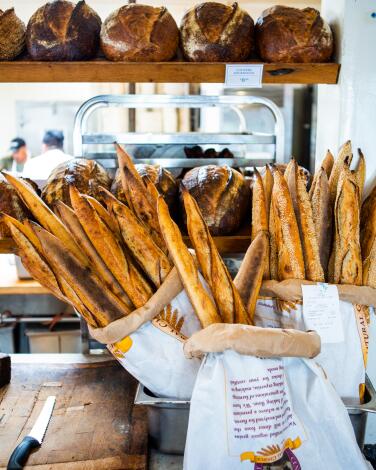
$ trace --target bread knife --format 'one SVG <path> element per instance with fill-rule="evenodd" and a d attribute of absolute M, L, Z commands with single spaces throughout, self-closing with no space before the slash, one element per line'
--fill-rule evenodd
<path fill-rule="evenodd" d="M 46 401 L 34 425 L 29 434 L 25 436 L 21 442 L 14 450 L 10 458 L 7 466 L 7 470 L 19 470 L 23 468 L 32 450 L 33 449 L 39 447 L 42 443 L 54 408 L 56 397 L 54 396 L 49 396 Z"/>

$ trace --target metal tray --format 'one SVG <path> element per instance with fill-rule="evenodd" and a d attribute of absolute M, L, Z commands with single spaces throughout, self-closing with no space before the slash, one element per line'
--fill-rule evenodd
<path fill-rule="evenodd" d="M 141 384 L 139 384 L 134 401 L 135 405 L 143 405 L 147 407 L 149 430 L 149 436 L 154 447 L 163 453 L 183 455 L 184 451 L 188 425 L 190 402 L 168 398 L 160 398 L 155 396 L 145 387 Z M 366 382 L 365 403 L 361 405 L 346 405 L 359 447 L 363 450 L 368 413 L 376 413 L 376 392 L 368 376 L 366 374 Z"/>

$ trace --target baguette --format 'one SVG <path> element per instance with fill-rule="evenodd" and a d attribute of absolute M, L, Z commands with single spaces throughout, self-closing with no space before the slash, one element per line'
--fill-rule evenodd
<path fill-rule="evenodd" d="M 375 185 L 368 197 L 364 201 L 361 208 L 360 238 L 361 245 L 362 258 L 364 262 L 369 256 L 376 236 L 376 185 Z"/>
<path fill-rule="evenodd" d="M 274 219 L 274 213 L 273 204 L 270 204 L 269 219 L 269 261 L 270 279 L 274 280 L 278 280 L 278 259 L 277 252 L 276 233 L 276 229 Z"/>
<path fill-rule="evenodd" d="M 42 247 L 32 228 L 28 219 L 24 219 L 22 222 L 6 214 L 2 213 L 0 217 L 2 221 L 8 225 L 11 224 L 14 226 L 24 235 L 37 251 L 40 254 L 42 254 Z"/>
<path fill-rule="evenodd" d="M 111 202 L 111 210 L 118 223 L 123 240 L 132 254 L 143 270 L 158 289 L 172 268 L 172 265 L 163 251 L 156 245 L 148 232 L 143 225 L 132 212 L 129 208 L 118 201 Z"/>
<path fill-rule="evenodd" d="M 337 188 L 340 175 L 342 170 L 345 165 L 350 165 L 353 157 L 352 152 L 352 147 L 351 142 L 349 139 L 346 143 L 341 146 L 339 153 L 337 157 L 334 162 L 330 176 L 329 181 L 330 200 L 333 208 L 335 203 L 337 195 Z"/>
<path fill-rule="evenodd" d="M 124 309 L 128 309 L 129 313 L 133 310 L 133 305 L 128 296 L 124 291 L 114 276 L 108 268 L 103 260 L 95 249 L 73 210 L 61 201 L 57 201 L 55 205 L 60 217 L 82 250 L 86 255 L 90 264 L 104 283 L 124 305 Z"/>
<path fill-rule="evenodd" d="M 267 201 L 263 181 L 259 173 L 255 167 L 254 174 L 254 181 L 252 191 L 252 228 L 251 239 L 254 240 L 256 236 L 259 231 L 269 231 L 269 211 L 267 207 Z M 269 254 L 268 252 L 267 255 L 265 265 L 264 279 L 270 279 Z"/>
<path fill-rule="evenodd" d="M 248 248 L 239 270 L 234 280 L 234 284 L 238 291 L 249 316 L 253 320 L 257 300 L 262 283 L 264 268 L 267 258 L 267 254 L 269 245 L 268 234 L 265 232 L 259 232 Z"/>
<path fill-rule="evenodd" d="M 265 172 L 263 176 L 263 183 L 265 194 L 266 207 L 267 211 L 267 216 L 268 224 L 269 226 L 269 215 L 270 211 L 271 197 L 274 179 L 273 181 L 273 175 L 269 165 L 265 165 Z"/>
<path fill-rule="evenodd" d="M 141 274 L 127 253 L 123 252 L 122 248 L 116 237 L 104 223 L 89 203 L 78 191 L 75 187 L 71 186 L 70 191 L 71 204 L 77 215 L 80 222 L 88 237 L 98 253 L 118 282 L 136 308 L 142 307 L 151 296 L 153 291 Z"/>
<path fill-rule="evenodd" d="M 316 172 L 315 177 L 316 183 L 313 191 L 310 193 L 310 197 L 312 209 L 313 222 L 314 222 L 320 257 L 320 262 L 324 272 L 327 272 L 330 252 L 330 248 L 332 243 L 332 220 L 333 214 L 330 203 L 329 184 L 327 174 L 325 168 L 323 166 Z"/>
<path fill-rule="evenodd" d="M 203 328 L 208 326 L 213 323 L 220 323 L 221 319 L 212 300 L 201 283 L 195 262 L 184 242 L 178 226 L 171 219 L 167 205 L 163 199 L 163 197 L 159 197 L 157 207 L 160 227 L 170 254 L 189 298 Z"/>
<path fill-rule="evenodd" d="M 119 228 L 108 212 L 107 210 L 98 200 L 91 196 L 83 194 L 82 196 L 88 201 L 95 210 L 96 211 L 98 215 L 107 226 L 115 235 L 120 236 Z"/>
<path fill-rule="evenodd" d="M 335 204 L 335 228 L 334 251 L 334 271 L 333 282 L 337 284 L 343 284 L 362 285 L 362 263 L 360 243 L 360 193 L 356 175 L 345 165 L 338 182 L 338 191 Z"/>
<path fill-rule="evenodd" d="M 360 194 L 360 199 L 361 201 L 364 189 L 364 188 L 366 176 L 366 167 L 365 158 L 361 150 L 361 149 L 358 148 L 358 153 L 359 157 L 357 165 L 355 172 L 359 188 Z"/>
<path fill-rule="evenodd" d="M 312 201 L 312 195 L 315 190 L 317 179 L 320 177 L 321 173 L 321 169 L 324 169 L 325 173 L 327 176 L 328 182 L 329 180 L 330 175 L 334 162 L 334 158 L 330 150 L 327 150 L 327 153 L 325 157 L 321 163 L 320 167 L 315 173 L 309 192 L 309 196 Z"/>
<path fill-rule="evenodd" d="M 220 256 L 197 204 L 186 188 L 182 185 L 182 193 L 187 219 L 187 227 L 190 239 L 193 245 L 203 275 L 211 290 L 218 310 L 224 323 L 240 323 L 249 324 L 251 323 L 239 294 L 223 261 Z"/>
<path fill-rule="evenodd" d="M 376 289 L 376 239 L 374 239 L 368 257 L 364 260 L 363 265 L 363 285 L 371 287 Z"/>
<path fill-rule="evenodd" d="M 25 181 L 6 172 L 2 172 L 7 180 L 15 189 L 30 211 L 38 222 L 49 231 L 61 240 L 67 249 L 71 251 L 81 262 L 85 263 L 86 261 L 85 257 L 69 232 L 64 225 L 37 194 L 31 186 Z"/>
<path fill-rule="evenodd" d="M 298 225 L 301 243 L 302 245 L 305 268 L 305 279 L 317 282 L 324 282 L 324 273 L 320 261 L 319 245 L 317 240 L 315 227 L 313 219 L 312 209 L 308 194 L 306 190 L 304 174 L 300 170 L 295 160 L 290 161 L 291 171 L 288 175 L 287 182 L 291 194 L 295 193 L 295 200 L 294 211 Z"/>
<path fill-rule="evenodd" d="M 124 193 L 126 194 L 127 201 L 130 208 L 139 219 L 147 226 L 154 241 L 166 253 L 165 244 L 161 232 L 158 221 L 156 192 L 152 192 L 150 188 L 153 184 L 150 180 L 148 184 L 149 188 L 147 189 L 143 180 L 137 171 L 130 156 L 118 145 L 116 145 L 117 153 L 119 162 L 119 166 Z"/>
<path fill-rule="evenodd" d="M 305 279 L 305 272 L 302 248 L 300 240 L 298 227 L 291 198 L 286 181 L 278 169 L 274 170 L 274 182 L 272 196 L 273 216 L 275 231 L 274 230 L 277 250 L 277 266 L 278 280 L 293 279 Z"/>
<path fill-rule="evenodd" d="M 35 225 L 34 228 L 36 234 L 42 245 L 45 256 L 53 271 L 58 272 L 76 293 L 82 302 L 92 314 L 99 326 L 105 326 L 109 323 L 128 314 L 127 310 L 124 309 L 117 299 L 110 291 L 103 289 L 103 284 L 91 269 L 83 266 L 64 246 L 60 240 L 39 226 Z"/>

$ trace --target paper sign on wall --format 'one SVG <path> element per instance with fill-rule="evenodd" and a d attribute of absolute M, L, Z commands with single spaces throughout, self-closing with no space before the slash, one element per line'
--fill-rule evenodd
<path fill-rule="evenodd" d="M 305 325 L 307 330 L 314 330 L 320 335 L 322 343 L 339 343 L 344 341 L 344 332 L 341 315 L 340 314 L 338 290 L 336 286 L 323 283 L 319 283 L 316 285 L 302 285 L 303 299 L 303 314 Z"/>
<path fill-rule="evenodd" d="M 262 88 L 263 64 L 226 64 L 225 85 L 226 88 Z"/>

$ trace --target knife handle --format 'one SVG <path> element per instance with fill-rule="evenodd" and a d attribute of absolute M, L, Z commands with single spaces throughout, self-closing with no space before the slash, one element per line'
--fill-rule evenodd
<path fill-rule="evenodd" d="M 25 436 L 22 441 L 14 450 L 10 458 L 7 466 L 7 470 L 22 470 L 31 452 L 31 450 L 40 446 L 40 443 L 34 438 L 30 436 Z"/>

